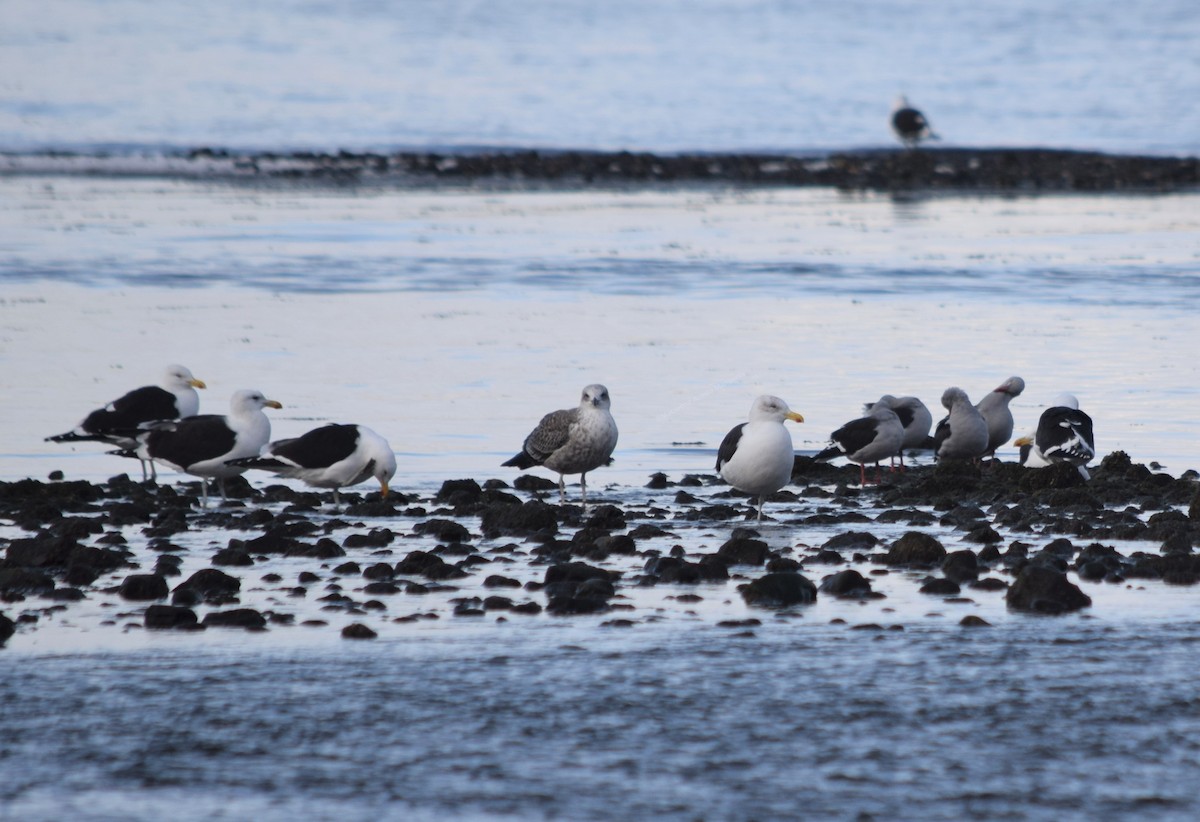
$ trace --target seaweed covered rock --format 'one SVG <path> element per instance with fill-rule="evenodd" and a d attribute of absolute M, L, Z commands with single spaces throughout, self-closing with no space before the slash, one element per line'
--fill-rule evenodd
<path fill-rule="evenodd" d="M 1010 609 L 1046 614 L 1060 614 L 1074 611 L 1091 606 L 1091 599 L 1067 579 L 1066 574 L 1042 565 L 1031 563 L 1024 567 L 1006 594 L 1007 605 Z"/>
<path fill-rule="evenodd" d="M 765 608 L 785 608 L 794 605 L 814 603 L 817 598 L 817 585 L 799 573 L 787 572 L 767 574 L 749 583 L 741 589 L 741 595 L 748 605 Z"/>

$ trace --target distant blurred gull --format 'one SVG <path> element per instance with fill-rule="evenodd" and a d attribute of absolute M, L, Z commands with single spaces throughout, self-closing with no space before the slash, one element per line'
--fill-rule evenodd
<path fill-rule="evenodd" d="M 258 390 L 242 389 L 232 395 L 229 415 L 199 415 L 173 422 L 162 423 L 138 437 L 136 447 L 112 452 L 121 456 L 158 461 L 202 479 L 203 505 L 207 505 L 209 477 L 218 479 L 223 498 L 225 494 L 224 479 L 244 473 L 246 468 L 227 464 L 232 460 L 257 455 L 270 438 L 270 422 L 262 409 L 268 407 L 277 409 L 282 407 L 279 402 L 267 399 Z"/>
<path fill-rule="evenodd" d="M 607 387 L 594 383 L 584 388 L 579 406 L 573 409 L 555 411 L 546 415 L 526 438 L 521 452 L 502 464 L 523 469 L 543 465 L 559 474 L 560 502 L 565 498 L 564 475 L 579 473 L 581 477 L 581 503 L 586 506 L 586 472 L 610 463 L 618 437 L 618 430 L 610 411 L 610 399 Z"/>
<path fill-rule="evenodd" d="M 785 420 L 804 421 L 800 413 L 792 412 L 786 402 L 776 396 L 762 395 L 755 399 L 750 409 L 748 422 L 737 425 L 729 431 L 719 447 L 716 468 L 725 481 L 738 490 L 759 497 L 757 512 L 761 521 L 764 497 L 779 490 L 789 482 L 795 462 L 795 456 L 791 436 L 783 424 Z"/>
<path fill-rule="evenodd" d="M 904 95 L 900 95 L 894 102 L 891 121 L 892 128 L 904 145 L 909 148 L 914 148 L 924 139 L 939 139 L 922 112 L 911 106 Z"/>
<path fill-rule="evenodd" d="M 1075 465 L 1086 480 L 1091 477 L 1085 466 L 1095 455 L 1092 420 L 1089 415 L 1079 410 L 1079 402 L 1073 394 L 1064 393 L 1059 395 L 1041 415 L 1035 435 L 1018 438 L 1014 443 L 1020 448 L 1020 462 L 1028 468 L 1040 468 L 1063 462 Z"/>
<path fill-rule="evenodd" d="M 880 480 L 879 461 L 896 456 L 900 452 L 905 436 L 904 427 L 899 417 L 887 401 L 886 396 L 872 405 L 867 415 L 847 423 L 832 433 L 830 437 L 830 446 L 815 455 L 815 459 L 821 460 L 843 455 L 860 466 L 860 486 L 866 486 L 865 464 L 874 462 L 877 468 L 876 483 Z"/>
<path fill-rule="evenodd" d="M 987 424 L 976 408 L 970 401 L 967 394 L 958 387 L 947 388 L 942 397 L 942 404 L 949 412 L 948 416 L 938 423 L 934 436 L 934 451 L 936 459 L 978 459 L 986 452 L 989 438 Z"/>
<path fill-rule="evenodd" d="M 354 424 L 329 424 L 309 431 L 297 438 L 284 439 L 269 443 L 259 456 L 241 458 L 228 461 L 231 466 L 268 470 L 279 476 L 298 479 L 314 487 L 333 489 L 335 506 L 340 505 L 339 490 L 375 477 L 380 484 L 383 498 L 389 494 L 389 480 L 395 475 L 397 467 L 395 455 L 387 440 L 369 428 Z"/>
<path fill-rule="evenodd" d="M 169 365 L 165 370 L 158 384 L 145 386 L 132 390 L 101 408 L 93 411 L 71 431 L 45 439 L 52 442 L 100 441 L 130 449 L 136 445 L 140 427 L 147 423 L 174 420 L 195 415 L 199 408 L 199 396 L 195 389 L 206 387 L 204 382 L 195 378 L 189 369 L 181 365 Z M 143 479 L 156 475 L 152 464 L 142 460 Z"/>

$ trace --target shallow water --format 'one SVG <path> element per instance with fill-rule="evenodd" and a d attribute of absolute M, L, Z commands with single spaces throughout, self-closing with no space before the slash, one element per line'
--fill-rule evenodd
<path fill-rule="evenodd" d="M 211 0 L 200 15 L 187 5 L 124 0 L 97 5 L 87 0 L 6 0 L 0 60 L 0 148 L 191 147 L 361 149 L 369 147 L 486 145 L 659 150 L 817 150 L 894 144 L 887 124 L 893 98 L 904 92 L 927 113 L 947 144 L 1090 148 L 1117 152 L 1198 153 L 1200 113 L 1188 102 L 1200 98 L 1200 70 L 1193 45 L 1200 39 L 1200 13 L 1191 0 L 1151 0 L 1134 6 L 1115 0 L 1078 4 L 1060 0 L 1012 0 L 955 6 L 918 2 L 779 3 L 774 0 L 662 0 L 658 2 L 555 0 L 352 3 Z"/>
<path fill-rule="evenodd" d="M 501 467 L 542 412 L 573 404 L 581 386 L 599 379 L 610 387 L 621 435 L 614 465 L 590 476 L 594 498 L 646 516 L 653 505 L 674 513 L 674 492 L 644 489 L 651 472 L 710 474 L 717 443 L 762 390 L 783 395 L 808 421 L 791 429 L 799 451 L 810 452 L 879 393 L 916 393 L 932 405 L 950 383 L 979 396 L 1013 373 L 1029 384 L 1013 405 L 1019 429 L 1031 427 L 1046 400 L 1072 389 L 1097 420 L 1097 446 L 1178 473 L 1200 465 L 1196 434 L 1197 196 L 890 199 L 819 191 L 661 190 L 575 191 L 375 190 L 236 186 L 163 180 L 0 176 L 0 479 L 47 476 L 54 469 L 94 482 L 136 468 L 93 447 L 64 448 L 41 440 L 177 360 L 208 381 L 201 408 L 219 412 L 234 389 L 255 386 L 286 405 L 271 417 L 278 438 L 329 420 L 364 422 L 387 436 L 401 459 L 395 488 L 427 500 L 446 478 L 516 478 Z M 1053 619 L 1008 612 L 1001 592 L 973 592 L 956 602 L 917 593 L 920 575 L 894 572 L 871 580 L 888 598 L 860 603 L 827 599 L 780 617 L 744 606 L 736 585 L 623 587 L 622 610 L 596 617 L 452 617 L 452 598 L 485 594 L 476 575 L 454 592 L 397 596 L 367 615 L 323 608 L 325 585 L 340 584 L 356 597 L 363 581 L 311 560 L 274 559 L 240 571 L 243 605 L 324 620 L 323 626 L 273 625 L 267 633 L 143 631 L 141 607 L 98 592 L 62 611 L 42 599 L 4 605 L 4 613 L 37 615 L 0 651 L 0 819 L 309 818 L 501 819 L 698 818 L 1195 818 L 1199 765 L 1194 697 L 1195 586 L 1080 584 L 1095 603 L 1086 613 Z M 771 502 L 763 537 L 778 550 L 814 547 L 846 527 L 799 525 L 822 501 Z M 708 553 L 727 539 L 735 522 L 702 522 L 638 547 Z M 185 574 L 209 564 L 212 549 L 248 535 L 195 521 L 180 541 Z M 349 527 L 388 526 L 402 535 L 388 554 L 362 549 L 350 557 L 365 565 L 437 543 L 411 533 L 417 515 Z M 345 642 L 339 628 L 359 620 L 379 631 L 374 643 Z M 305 598 L 284 591 L 302 569 L 322 577 Z M 139 526 L 121 528 L 145 568 L 152 560 Z M 543 569 L 516 562 L 502 572 L 534 581 Z M 933 527 L 951 550 L 967 547 L 958 531 Z M 879 539 L 895 539 L 906 526 L 870 524 Z M 993 628 L 960 628 L 966 614 L 984 617 Z M 1042 545 L 1050 536 L 1004 534 Z M 393 621 L 423 611 L 439 619 Z M 1121 543 L 1123 553 L 1160 546 Z"/>

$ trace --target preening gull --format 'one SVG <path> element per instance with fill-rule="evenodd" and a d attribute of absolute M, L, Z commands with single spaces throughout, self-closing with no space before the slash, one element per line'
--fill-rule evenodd
<path fill-rule="evenodd" d="M 860 465 L 860 485 L 866 486 L 865 464 L 874 462 L 877 468 L 876 483 L 880 481 L 879 461 L 897 456 L 900 451 L 905 437 L 903 425 L 898 415 L 887 402 L 887 396 L 873 404 L 867 415 L 849 422 L 830 434 L 830 445 L 815 455 L 815 459 L 821 460 L 842 456 Z"/>
<path fill-rule="evenodd" d="M 929 449 L 931 440 L 930 433 L 932 425 L 932 415 L 927 406 L 918 398 L 913 396 L 897 397 L 890 395 L 884 395 L 874 403 L 867 403 L 863 408 L 868 414 L 876 404 L 886 404 L 896 413 L 903 427 L 904 437 L 901 449 L 898 455 L 901 470 L 904 470 L 904 449 Z"/>
<path fill-rule="evenodd" d="M 791 411 L 786 402 L 776 396 L 762 395 L 755 399 L 750 409 L 748 422 L 738 425 L 729 431 L 719 447 L 716 468 L 724 480 L 738 490 L 759 497 L 757 512 L 761 521 L 764 497 L 779 490 L 790 481 L 795 459 L 791 436 L 784 424 L 785 420 L 804 422 L 801 414 Z"/>
<path fill-rule="evenodd" d="M 1040 468 L 1063 462 L 1075 465 L 1086 480 L 1091 477 L 1085 466 L 1095 455 L 1092 420 L 1089 415 L 1079 410 L 1079 402 L 1073 394 L 1065 393 L 1059 395 L 1041 415 L 1035 435 L 1018 438 L 1015 443 L 1020 449 L 1020 462 L 1028 468 Z"/>
<path fill-rule="evenodd" d="M 942 397 L 942 405 L 949 411 L 949 415 L 938 423 L 934 436 L 935 459 L 977 459 L 985 453 L 988 445 L 988 428 L 986 422 L 969 399 L 967 394 L 958 387 L 947 388 Z"/>
<path fill-rule="evenodd" d="M 609 464 L 618 439 L 618 429 L 609 409 L 611 404 L 608 389 L 601 384 L 591 384 L 583 389 L 579 406 L 573 409 L 558 410 L 545 415 L 525 440 L 521 452 L 501 464 L 524 470 L 541 464 L 559 474 L 560 503 L 565 497 L 565 474 L 581 474 L 581 503 L 586 506 L 586 473 L 601 466 Z"/>
<path fill-rule="evenodd" d="M 246 468 L 227 464 L 232 460 L 257 455 L 270 438 L 270 422 L 262 409 L 268 407 L 278 409 L 282 407 L 281 403 L 266 398 L 259 390 L 243 389 L 232 394 L 229 415 L 198 415 L 172 422 L 161 423 L 139 436 L 136 447 L 112 452 L 122 456 L 159 461 L 178 470 L 202 478 L 203 504 L 207 506 L 208 478 L 218 478 L 223 498 L 225 494 L 224 479 L 244 473 Z"/>
<path fill-rule="evenodd" d="M 335 506 L 340 505 L 339 490 L 375 477 L 380 484 L 383 498 L 389 494 L 389 482 L 397 470 L 395 454 L 386 439 L 367 427 L 353 424 L 329 424 L 309 431 L 297 438 L 284 439 L 269 443 L 259 456 L 239 458 L 227 462 L 236 467 L 263 469 L 284 477 L 298 479 L 314 487 L 333 489 Z"/>
<path fill-rule="evenodd" d="M 1009 406 L 1011 400 L 1022 393 L 1026 385 L 1022 378 L 1015 376 L 1009 378 L 987 395 L 975 406 L 988 425 L 988 444 L 984 455 L 994 457 L 997 449 L 1008 442 L 1012 435 L 1014 422 Z"/>
<path fill-rule="evenodd" d="M 904 95 L 899 95 L 894 102 L 891 121 L 892 129 L 907 148 L 914 148 L 924 139 L 939 139 L 938 135 L 934 133 L 931 126 L 921 111 L 911 106 Z"/>
<path fill-rule="evenodd" d="M 132 390 L 104 406 L 91 412 L 72 431 L 45 438 L 51 442 L 99 441 L 125 448 L 134 448 L 137 443 L 136 438 L 145 424 L 194 416 L 199 411 L 199 396 L 195 389 L 207 387 L 204 382 L 194 377 L 189 369 L 181 365 L 168 365 L 157 385 L 148 385 Z M 152 464 L 142 460 L 143 479 L 154 476 Z"/>

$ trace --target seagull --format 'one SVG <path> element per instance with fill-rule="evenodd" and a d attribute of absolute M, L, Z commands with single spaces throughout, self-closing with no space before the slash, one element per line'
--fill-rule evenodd
<path fill-rule="evenodd" d="M 776 396 L 762 395 L 755 399 L 750 409 L 748 422 L 737 425 L 729 431 L 720 445 L 716 462 L 716 469 L 725 481 L 738 490 L 760 497 L 757 508 L 758 520 L 762 520 L 762 508 L 765 497 L 783 488 L 790 480 L 795 460 L 791 436 L 783 424 L 785 420 L 804 422 L 803 416 L 790 410 L 786 402 Z"/>
<path fill-rule="evenodd" d="M 1075 465 L 1086 480 L 1091 478 L 1085 466 L 1095 455 L 1092 420 L 1090 416 L 1080 410 L 1077 398 L 1068 392 L 1059 395 L 1041 415 L 1035 435 L 1018 438 L 1014 443 L 1020 448 L 1020 461 L 1026 468 L 1042 468 L 1056 463 L 1065 462 Z"/>
<path fill-rule="evenodd" d="M 389 481 L 397 470 L 395 455 L 386 439 L 367 427 L 353 424 L 329 424 L 309 431 L 299 437 L 272 442 L 257 456 L 228 460 L 227 464 L 238 467 L 268 470 L 279 476 L 298 479 L 314 487 L 333 489 L 335 507 L 340 505 L 339 490 L 375 477 L 381 485 L 381 495 L 386 498 L 389 492 Z"/>
<path fill-rule="evenodd" d="M 228 465 L 230 460 L 257 455 L 270 438 L 270 422 L 262 408 L 283 408 L 278 401 L 267 399 L 259 390 L 243 389 L 232 394 L 229 415 L 201 415 L 159 424 L 137 437 L 137 447 L 110 452 L 122 456 L 162 462 L 182 472 L 202 477 L 203 507 L 207 506 L 209 477 L 218 479 L 223 499 L 225 495 L 224 479 L 244 473 L 245 467 Z"/>
<path fill-rule="evenodd" d="M 868 415 L 847 423 L 830 435 L 830 445 L 815 455 L 814 459 L 821 460 L 842 456 L 860 465 L 860 486 L 866 486 L 865 464 L 873 462 L 877 465 L 876 483 L 880 480 L 879 462 L 883 459 L 895 457 L 900 451 L 905 437 L 904 427 L 898 415 L 886 401 L 888 396 L 873 404 Z"/>
<path fill-rule="evenodd" d="M 560 504 L 565 498 L 564 475 L 579 473 L 581 477 L 581 502 L 586 509 L 586 472 L 609 464 L 618 439 L 618 429 L 610 411 L 610 399 L 608 389 L 601 384 L 590 384 L 583 389 L 579 406 L 573 409 L 558 410 L 545 415 L 525 440 L 521 452 L 501 464 L 523 470 L 535 466 L 541 465 L 559 473 Z"/>
<path fill-rule="evenodd" d="M 195 390 L 206 388 L 205 383 L 194 377 L 189 369 L 181 365 L 168 365 L 164 371 L 158 384 L 145 386 L 132 390 L 104 406 L 91 412 L 71 431 L 45 438 L 49 442 L 101 441 L 124 448 L 135 448 L 137 435 L 146 424 L 194 416 L 199 411 L 199 396 Z M 142 460 L 143 480 L 156 477 L 153 464 Z"/>
<path fill-rule="evenodd" d="M 988 444 L 984 455 L 994 457 L 996 449 L 1005 444 L 1012 435 L 1014 422 L 1009 406 L 1011 400 L 1022 393 L 1026 385 L 1022 378 L 1014 376 L 1009 378 L 982 399 L 975 407 L 987 423 L 988 431 Z"/>
<path fill-rule="evenodd" d="M 949 411 L 949 415 L 938 423 L 934 436 L 935 459 L 977 459 L 986 452 L 988 441 L 988 428 L 986 422 L 969 399 L 967 394 L 958 387 L 947 388 L 942 397 L 942 405 Z"/>
<path fill-rule="evenodd" d="M 934 140 L 941 139 L 933 131 L 931 126 L 921 111 L 911 106 L 904 95 L 899 95 L 894 102 L 891 121 L 892 127 L 897 136 L 906 147 L 911 149 L 916 147 L 921 140 L 928 139 Z"/>
<path fill-rule="evenodd" d="M 917 397 L 907 396 L 898 398 L 891 395 L 884 395 L 877 402 L 865 404 L 864 411 L 869 413 L 876 404 L 887 404 L 899 418 L 904 430 L 904 438 L 899 454 L 900 470 L 904 471 L 904 449 L 929 449 L 929 433 L 932 426 L 932 415 L 927 406 Z"/>

